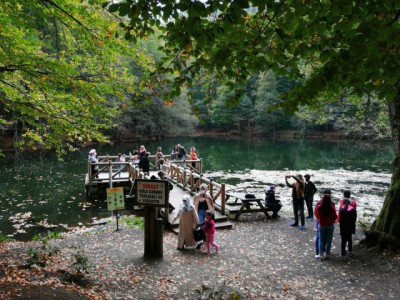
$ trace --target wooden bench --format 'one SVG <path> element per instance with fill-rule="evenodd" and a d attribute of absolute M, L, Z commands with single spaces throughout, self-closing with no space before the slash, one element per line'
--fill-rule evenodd
<path fill-rule="evenodd" d="M 266 215 L 267 219 L 271 219 L 271 217 L 268 213 L 268 211 L 272 211 L 271 209 L 264 207 L 263 203 L 261 203 L 265 200 L 262 198 L 245 198 L 246 194 L 244 193 L 228 193 L 226 194 L 227 198 L 227 204 L 230 206 L 240 205 L 240 209 L 236 212 L 235 220 L 238 220 L 241 214 L 244 213 L 251 213 L 262 212 Z M 230 198 L 234 198 L 234 201 L 229 201 Z"/>

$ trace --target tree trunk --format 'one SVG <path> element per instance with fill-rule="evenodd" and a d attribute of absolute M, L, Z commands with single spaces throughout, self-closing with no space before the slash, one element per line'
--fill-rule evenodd
<path fill-rule="evenodd" d="M 388 104 L 389 108 L 390 123 L 395 150 L 395 158 L 393 164 L 393 172 L 390 189 L 387 194 L 382 208 L 379 215 L 370 228 L 366 233 L 366 237 L 363 243 L 368 246 L 375 247 L 379 250 L 388 249 L 396 251 L 399 251 L 400 247 L 400 86 L 396 98 Z"/>

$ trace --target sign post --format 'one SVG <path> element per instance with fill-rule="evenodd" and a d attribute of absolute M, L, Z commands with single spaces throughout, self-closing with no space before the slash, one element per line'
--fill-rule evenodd
<path fill-rule="evenodd" d="M 169 196 L 168 181 L 155 180 L 135 179 L 135 205 L 144 205 L 144 218 L 145 216 L 144 224 L 145 230 L 144 235 L 144 256 L 147 258 L 163 258 L 163 224 L 162 219 L 157 218 L 157 209 L 160 207 L 168 207 Z"/>
<path fill-rule="evenodd" d="M 106 189 L 107 195 L 107 206 L 109 211 L 115 211 L 116 213 L 116 219 L 117 227 L 116 231 L 119 231 L 118 224 L 118 210 L 124 210 L 125 208 L 125 197 L 123 187 L 119 187 L 115 188 L 108 188 Z"/>

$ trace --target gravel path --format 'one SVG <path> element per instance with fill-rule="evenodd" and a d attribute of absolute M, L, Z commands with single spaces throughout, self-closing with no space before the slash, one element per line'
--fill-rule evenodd
<path fill-rule="evenodd" d="M 115 233 L 115 224 L 92 228 L 90 233 L 74 235 L 57 242 L 65 247 L 69 244 L 80 245 L 96 268 L 88 275 L 94 284 L 91 288 L 91 299 L 195 299 L 205 298 L 213 292 L 232 291 L 239 293 L 246 299 L 397 299 L 400 292 L 399 278 L 400 272 L 400 257 L 369 252 L 357 246 L 360 234 L 356 234 L 354 256 L 346 262 L 340 259 L 340 239 L 338 227 L 335 230 L 332 253 L 330 260 L 321 261 L 314 258 L 315 232 L 315 223 L 309 220 L 304 231 L 287 226 L 292 220 L 290 215 L 283 215 L 280 219 L 269 221 L 261 214 L 242 215 L 239 222 L 234 222 L 234 229 L 217 231 L 216 240 L 220 246 L 220 253 L 208 255 L 202 250 L 176 250 L 177 236 L 169 231 L 164 231 L 164 256 L 162 260 L 151 261 L 143 259 L 143 229 L 123 229 Z M 30 243 L 13 243 L 5 247 L 1 247 L 1 255 L 8 259 L 12 259 L 12 253 L 21 253 Z M 103 295 L 98 298 L 92 295 Z"/>

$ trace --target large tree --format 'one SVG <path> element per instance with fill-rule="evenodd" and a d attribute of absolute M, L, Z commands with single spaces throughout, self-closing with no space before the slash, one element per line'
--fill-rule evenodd
<path fill-rule="evenodd" d="M 142 70 L 148 69 L 149 63 L 145 55 L 135 47 L 131 47 L 127 41 L 118 37 L 118 32 L 123 33 L 116 18 L 101 7 L 100 1 L 94 0 L 87 1 L 73 0 L 6 0 L 1 3 L 0 18 L 0 129 L 13 131 L 16 144 L 23 147 L 56 149 L 59 154 L 72 149 L 79 143 L 94 141 L 105 141 L 104 130 L 113 126 L 115 117 L 139 91 L 138 77 L 132 75 L 131 65 L 133 61 Z"/>
<path fill-rule="evenodd" d="M 338 100 L 343 89 L 359 96 L 374 94 L 388 105 L 392 132 L 396 153 L 392 183 L 379 216 L 370 229 L 369 239 L 382 247 L 399 245 L 400 236 L 400 91 L 398 70 L 400 63 L 400 2 L 388 0 L 379 1 L 371 0 L 360 1 L 338 0 L 303 1 L 293 0 L 208 0 L 128 0 L 109 5 L 109 10 L 129 19 L 121 25 L 126 29 L 126 37 L 136 39 L 151 35 L 155 26 L 163 33 L 165 60 L 161 70 L 177 74 L 174 81 L 176 92 L 184 84 L 191 84 L 195 74 L 204 69 L 215 73 L 220 80 L 224 79 L 235 91 L 232 101 L 239 101 L 243 90 L 241 85 L 249 75 L 261 71 L 271 70 L 278 75 L 285 75 L 298 81 L 292 91 L 282 96 L 281 106 L 293 112 L 301 105 L 324 106 L 324 101 Z"/>

